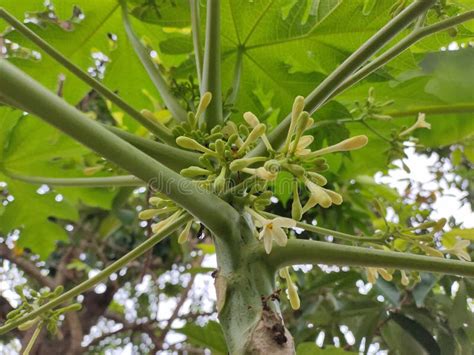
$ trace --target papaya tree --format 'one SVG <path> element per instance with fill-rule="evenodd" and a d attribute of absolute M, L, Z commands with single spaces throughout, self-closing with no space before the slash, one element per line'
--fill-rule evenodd
<path fill-rule="evenodd" d="M 129 203 L 138 187 L 145 201 L 131 212 L 133 221 L 146 226 L 148 238 L 128 248 L 98 272 L 73 286 L 61 276 L 52 279 L 35 273 L 45 288 L 16 287 L 20 305 L 6 314 L 0 333 L 30 331 L 23 353 L 33 352 L 42 333 L 57 334 L 63 318 L 70 322 L 99 303 L 84 301 L 89 291 L 147 253 L 147 264 L 157 260 L 149 251 L 157 250 L 173 235 L 185 254 L 197 246 L 191 235 L 208 235 L 217 259 L 217 269 L 213 272 L 218 318 L 229 354 L 294 354 L 297 343 L 285 324 L 281 306 L 286 298 L 292 310 L 308 307 L 311 297 L 300 297 L 298 292 L 315 281 L 295 276 L 294 265 L 325 265 L 356 268 L 371 283 L 394 288 L 393 283 L 412 288 L 424 282 L 433 286 L 441 275 L 453 275 L 460 284 L 466 312 L 466 283 L 461 277 L 474 276 L 474 267 L 469 261 L 470 231 L 457 228 L 445 233 L 447 220 L 423 213 L 420 201 L 397 221 L 390 220 L 385 202 L 396 204 L 377 190 L 371 176 L 406 158 L 407 146 L 421 150 L 452 149 L 460 166 L 472 167 L 474 52 L 472 48 L 474 9 L 473 1 L 414 0 L 300 1 L 156 1 L 127 0 L 37 2 L 1 1 L 0 69 L 1 171 L 6 200 L 0 214 L 0 232 L 15 237 L 14 247 L 5 245 L 0 256 L 21 266 L 25 251 L 50 261 L 60 241 L 64 260 L 55 270 L 59 274 L 70 266 L 66 220 L 77 220 L 79 206 L 104 207 L 110 211 L 105 217 L 91 211 L 100 225 L 85 217 L 80 226 L 89 226 L 91 244 L 116 232 L 121 203 Z M 411 318 L 392 312 L 385 320 L 413 330 L 418 347 L 440 354 L 436 339 Z M 139 328 L 153 339 L 157 351 L 163 343 L 163 331 L 148 323 Z M 60 206 L 35 194 L 37 188 L 61 192 L 55 197 Z M 70 353 L 81 353 L 80 336 L 70 328 L 68 335 L 80 342 Z M 369 202 L 377 223 L 361 213 Z M 398 335 L 385 333 L 385 342 L 391 347 Z M 176 252 L 165 248 L 164 259 Z M 459 333 L 465 326 L 452 321 Z M 38 352 L 55 351 L 53 345 Z M 348 297 L 349 291 L 333 299 Z"/>

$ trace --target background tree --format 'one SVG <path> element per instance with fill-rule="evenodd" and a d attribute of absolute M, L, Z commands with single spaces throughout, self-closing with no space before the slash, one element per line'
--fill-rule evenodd
<path fill-rule="evenodd" d="M 309 1 L 201 2 L 163 1 L 40 2 L 3 0 L 1 10 L 0 64 L 1 171 L 3 206 L 0 211 L 4 288 L 0 306 L 0 318 L 10 320 L 1 329 L 8 352 L 20 343 L 34 353 L 96 353 L 132 343 L 137 354 L 166 349 L 200 353 L 205 347 L 216 353 L 268 352 L 299 353 L 367 351 L 379 348 L 401 353 L 471 353 L 471 314 L 467 309 L 474 291 L 471 280 L 449 275 L 473 276 L 473 265 L 452 259 L 471 260 L 467 248 L 473 230 L 462 229 L 454 215 L 448 222 L 437 217 L 431 204 L 451 186 L 467 193 L 462 203 L 472 202 L 473 96 L 472 1 Z M 403 194 L 375 182 L 372 175 L 387 172 L 394 162 L 406 170 L 407 147 L 433 157 L 434 189 L 409 181 Z M 287 247 L 263 245 L 253 235 L 268 233 L 274 214 L 294 218 Z M 215 277 L 219 323 L 202 287 L 202 273 Z M 15 314 L 12 307 L 40 298 L 42 307 Z M 318 197 L 318 204 L 301 216 L 301 205 Z M 166 208 L 171 220 L 156 214 L 154 203 Z M 205 266 L 216 253 L 218 270 Z M 160 309 L 171 306 L 172 310 L 162 321 Z M 315 264 L 295 271 L 286 265 Z M 241 160 L 257 157 L 251 169 Z M 306 96 L 304 107 L 315 120 L 304 114 L 300 95 Z M 162 200 L 161 190 L 174 202 Z M 317 158 L 305 163 L 306 153 Z M 318 157 L 329 150 L 342 152 Z M 27 283 L 27 287 L 13 289 L 13 285 Z M 202 223 L 188 224 L 192 216 Z M 230 144 L 233 126 L 235 147 Z"/>

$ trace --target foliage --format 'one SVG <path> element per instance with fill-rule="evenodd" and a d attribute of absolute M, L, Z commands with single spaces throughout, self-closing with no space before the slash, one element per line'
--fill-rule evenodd
<path fill-rule="evenodd" d="M 325 103 L 312 115 L 315 124 L 305 133 L 315 137 L 309 148 L 314 152 L 354 136 L 367 135 L 370 140 L 364 149 L 325 156 L 328 170 L 319 172 L 329 181 L 328 189 L 339 191 L 345 203 L 326 209 L 318 206 L 307 211 L 302 221 L 356 236 L 385 235 L 380 248 L 430 254 L 408 242 L 406 234 L 412 239 L 428 237 L 429 247 L 452 252 L 458 239 L 474 240 L 472 229 L 465 229 L 453 218 L 443 225 L 418 226 L 436 219 L 431 204 L 452 185 L 468 193 L 464 203 L 472 204 L 474 68 L 474 24 L 470 21 L 424 38 L 361 82 Z M 0 107 L 0 185 L 3 201 L 0 211 L 0 233 L 16 255 L 0 256 L 14 264 L 18 258 L 34 262 L 37 254 L 53 280 L 63 280 L 67 289 L 88 278 L 88 271 L 102 269 L 152 235 L 152 222 L 139 221 L 137 211 L 154 207 L 148 202 L 155 192 L 152 187 L 64 187 L 28 182 L 28 177 L 59 178 L 103 178 L 127 173 L 121 167 L 108 161 L 32 115 L 6 105 Z M 244 112 L 252 111 L 270 132 L 291 111 L 295 96 L 306 96 L 359 47 L 397 14 L 392 1 L 283 1 L 279 0 L 231 1 L 221 2 L 221 64 L 224 117 L 240 128 L 239 137 L 245 138 L 253 127 L 244 121 Z M 364 268 L 345 268 L 335 271 L 316 265 L 309 271 L 296 270 L 278 281 L 282 289 L 297 284 L 302 309 L 295 311 L 283 300 L 283 317 L 297 344 L 297 354 L 335 354 L 368 350 L 371 343 L 399 354 L 412 353 L 460 354 L 472 352 L 472 313 L 467 311 L 474 293 L 472 281 L 453 276 L 413 272 L 406 283 L 401 272 L 389 268 L 390 280 L 378 279 L 371 288 Z M 194 133 L 184 125 L 175 127 L 164 95 L 157 90 L 132 47 L 141 46 L 152 53 L 148 58 L 179 104 L 188 111 L 200 112 L 190 7 L 187 1 L 161 0 L 127 0 L 131 24 L 141 42 L 132 44 L 124 29 L 119 1 L 52 1 L 47 7 L 39 2 L 3 0 L 1 6 L 21 20 L 29 18 L 26 25 L 57 50 L 140 111 L 146 109 L 154 120 L 177 136 L 187 136 L 216 151 L 217 140 Z M 132 297 L 140 322 L 129 322 L 122 305 L 109 299 L 94 320 L 101 316 L 121 322 L 124 331 L 110 335 L 133 343 L 143 351 L 168 346 L 173 350 L 198 348 L 224 354 L 227 350 L 223 333 L 196 298 L 189 318 L 177 313 L 166 325 L 153 315 L 161 293 L 178 304 L 188 298 L 196 275 L 209 274 L 209 269 L 201 264 L 204 256 L 216 253 L 207 228 L 190 224 L 185 237 L 194 236 L 187 245 L 178 244 L 176 238 L 165 240 L 137 265 L 132 265 L 120 279 L 105 282 L 107 293 L 123 292 Z M 0 18 L 0 55 L 97 121 L 155 141 L 155 137 L 112 101 L 104 99 Z M 386 174 L 398 164 L 408 171 L 406 151 L 406 147 L 439 158 L 434 168 L 438 191 L 428 194 L 412 180 L 403 195 L 371 178 L 376 173 Z M 303 183 L 294 195 L 293 176 L 287 171 L 269 185 L 279 203 L 270 204 L 268 212 L 291 218 L 296 197 L 306 201 L 310 196 Z M 426 14 L 425 26 L 474 8 L 474 1 L 442 1 Z M 143 280 L 143 273 L 152 275 L 150 293 L 140 292 L 130 286 Z M 421 111 L 432 128 L 402 134 L 418 120 Z M 86 351 L 113 349 L 113 342 L 98 337 Z M 206 7 L 198 2 L 201 24 L 198 34 L 205 39 Z M 169 343 L 170 329 L 187 337 L 178 347 Z M 305 231 L 292 237 L 328 241 L 333 239 Z M 412 24 L 385 46 L 384 50 L 413 31 Z M 358 245 L 362 242 L 336 238 L 339 244 Z M 215 167 L 211 181 L 214 186 L 222 166 Z M 316 347 L 315 340 L 323 331 L 324 341 Z M 178 275 L 179 281 L 169 279 L 170 269 Z M 377 242 L 368 241 L 364 246 L 378 247 Z M 173 321 L 178 318 L 185 325 L 176 327 Z M 346 340 L 349 329 L 355 342 Z M 408 6 L 408 2 L 398 1 L 398 7 Z"/>

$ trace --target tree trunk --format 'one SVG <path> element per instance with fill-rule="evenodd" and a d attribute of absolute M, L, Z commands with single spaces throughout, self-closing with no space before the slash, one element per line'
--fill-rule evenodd
<path fill-rule="evenodd" d="M 218 265 L 218 270 L 215 281 L 217 297 L 217 308 L 220 322 L 223 329 L 229 351 L 231 355 L 250 354 L 274 355 L 279 354 L 294 354 L 295 350 L 292 336 L 285 327 L 279 308 L 279 298 L 275 288 L 275 270 L 261 260 L 257 260 L 252 252 L 258 244 L 255 238 L 253 225 L 249 217 L 242 214 L 238 239 L 240 243 L 232 245 L 228 243 L 223 243 L 221 238 L 215 240 Z"/>

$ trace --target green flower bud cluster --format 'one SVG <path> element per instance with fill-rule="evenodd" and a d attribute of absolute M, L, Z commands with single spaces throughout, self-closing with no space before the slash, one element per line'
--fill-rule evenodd
<path fill-rule="evenodd" d="M 27 315 L 36 309 L 61 295 L 64 290 L 63 286 L 56 287 L 53 291 L 46 289 L 39 291 L 29 289 L 26 293 L 25 285 L 19 285 L 15 287 L 15 292 L 19 295 L 22 302 L 19 307 L 7 314 L 5 324 L 11 323 Z M 41 327 L 45 326 L 48 331 L 53 335 L 57 333 L 60 320 L 60 316 L 67 312 L 79 311 L 82 305 L 78 303 L 74 303 L 67 306 L 45 312 L 40 316 L 24 323 L 18 326 L 19 331 L 25 331 L 34 326 Z"/>
<path fill-rule="evenodd" d="M 351 114 L 356 114 L 359 120 L 371 119 L 376 120 L 387 121 L 392 119 L 392 117 L 383 113 L 384 109 L 388 106 L 392 105 L 395 101 L 391 100 L 381 102 L 376 100 L 373 87 L 371 87 L 368 92 L 368 96 L 364 103 L 361 103 L 358 101 L 355 102 L 355 108 L 351 110 Z"/>

